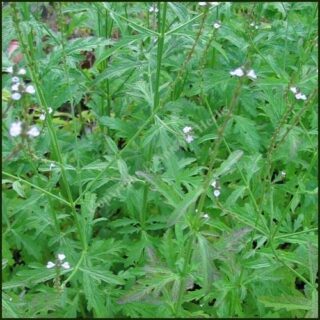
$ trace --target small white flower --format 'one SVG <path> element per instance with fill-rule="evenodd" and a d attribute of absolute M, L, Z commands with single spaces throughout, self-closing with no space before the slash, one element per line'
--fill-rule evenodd
<path fill-rule="evenodd" d="M 36 93 L 35 92 L 35 89 L 33 85 L 29 85 L 25 88 L 25 92 L 32 94 Z"/>
<path fill-rule="evenodd" d="M 240 67 L 230 72 L 230 75 L 234 76 L 241 77 L 244 75 L 244 72 L 242 68 Z"/>
<path fill-rule="evenodd" d="M 152 6 L 149 8 L 149 12 L 151 13 L 153 12 L 157 13 L 159 11 L 157 7 L 156 6 Z"/>
<path fill-rule="evenodd" d="M 13 100 L 20 100 L 21 98 L 21 94 L 17 92 L 16 92 L 12 94 L 11 97 Z"/>
<path fill-rule="evenodd" d="M 187 135 L 186 138 L 185 137 L 187 143 L 191 143 L 194 139 L 193 136 L 189 135 Z"/>
<path fill-rule="evenodd" d="M 219 2 L 209 2 L 210 5 L 214 7 L 219 5 L 221 3 Z"/>
<path fill-rule="evenodd" d="M 259 26 L 257 25 L 256 24 L 255 29 L 259 29 Z"/>
<path fill-rule="evenodd" d="M 201 6 L 206 6 L 207 4 L 207 2 L 199 2 L 197 3 Z"/>
<path fill-rule="evenodd" d="M 298 89 L 295 87 L 290 87 L 290 91 L 295 94 L 298 93 Z"/>
<path fill-rule="evenodd" d="M 213 26 L 215 29 L 219 29 L 221 27 L 221 23 L 218 21 L 214 23 Z"/>
<path fill-rule="evenodd" d="M 251 70 L 250 70 L 245 74 L 251 79 L 257 79 L 257 77 L 255 72 L 252 68 Z"/>
<path fill-rule="evenodd" d="M 203 218 L 208 219 L 209 217 L 209 215 L 208 214 L 204 214 L 203 217 Z"/>
<path fill-rule="evenodd" d="M 50 171 L 57 166 L 53 163 L 50 163 L 49 169 Z"/>
<path fill-rule="evenodd" d="M 186 134 L 192 131 L 192 127 L 188 126 L 187 126 L 183 128 L 183 132 Z"/>
<path fill-rule="evenodd" d="M 307 99 L 306 95 L 305 95 L 300 92 L 296 93 L 298 94 L 295 94 L 296 99 L 299 100 L 306 100 Z"/>
<path fill-rule="evenodd" d="M 16 83 L 12 85 L 11 90 L 14 91 L 19 91 L 19 83 Z"/>
<path fill-rule="evenodd" d="M 10 127 L 9 132 L 10 136 L 15 137 L 19 136 L 21 134 L 22 130 L 22 124 L 19 120 L 18 122 L 13 122 Z"/>
<path fill-rule="evenodd" d="M 66 256 L 62 253 L 60 254 L 57 255 L 57 256 L 60 261 L 63 261 L 64 260 Z"/>
<path fill-rule="evenodd" d="M 39 117 L 40 120 L 43 121 L 44 121 L 46 116 L 44 115 L 46 114 L 41 114 Z"/>
<path fill-rule="evenodd" d="M 48 107 L 48 112 L 50 115 L 53 111 L 54 110 L 50 107 Z"/>
<path fill-rule="evenodd" d="M 212 187 L 215 188 L 217 187 L 217 182 L 215 179 L 211 184 Z"/>
<path fill-rule="evenodd" d="M 18 74 L 21 75 L 25 75 L 26 73 L 26 69 L 22 68 L 20 70 L 19 68 Z"/>
<path fill-rule="evenodd" d="M 284 177 L 286 176 L 286 172 L 285 171 L 281 171 L 281 176 Z"/>
<path fill-rule="evenodd" d="M 31 127 L 27 132 L 27 134 L 31 137 L 35 137 L 39 136 L 40 132 L 40 130 L 35 126 Z"/>
<path fill-rule="evenodd" d="M 11 66 L 5 69 L 5 71 L 9 73 L 13 73 L 13 67 Z"/>
<path fill-rule="evenodd" d="M 255 27 L 255 23 L 253 22 L 249 24 L 251 25 L 249 26 Z"/>
<path fill-rule="evenodd" d="M 65 269 L 70 269 L 70 264 L 68 262 L 64 262 L 61 266 Z"/>
<path fill-rule="evenodd" d="M 13 78 L 12 76 L 12 82 L 15 83 L 19 83 L 20 81 L 19 77 L 14 76 Z"/>
<path fill-rule="evenodd" d="M 49 269 L 53 268 L 54 266 L 55 268 L 55 263 L 52 262 L 50 261 L 48 262 L 46 267 Z"/>
<path fill-rule="evenodd" d="M 220 195 L 220 190 L 216 189 L 214 191 L 214 195 L 215 197 L 219 197 Z"/>

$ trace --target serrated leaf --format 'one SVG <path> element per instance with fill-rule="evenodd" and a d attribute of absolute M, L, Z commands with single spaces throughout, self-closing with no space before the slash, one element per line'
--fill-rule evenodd
<path fill-rule="evenodd" d="M 106 137 L 105 137 L 107 144 L 109 148 L 112 152 L 112 153 L 117 154 L 118 152 L 118 148 L 115 142 L 108 136 Z"/>
<path fill-rule="evenodd" d="M 83 275 L 83 285 L 84 293 L 88 302 L 88 308 L 89 310 L 93 310 L 96 317 L 102 317 L 102 319 L 105 315 L 105 309 L 103 296 L 101 293 L 95 280 L 91 278 L 91 276 L 84 272 Z"/>
<path fill-rule="evenodd" d="M 197 235 L 199 254 L 200 252 L 201 261 L 200 268 L 200 272 L 203 276 L 204 281 L 203 283 L 203 287 L 205 292 L 209 292 L 210 288 L 213 278 L 213 272 L 211 264 L 212 258 L 211 258 L 209 245 L 207 239 L 200 234 Z"/>
<path fill-rule="evenodd" d="M 258 133 L 256 128 L 256 124 L 251 120 L 247 118 L 240 116 L 234 116 L 235 124 L 235 126 L 234 130 L 235 134 L 239 135 L 239 140 L 245 150 L 258 152 L 260 148 L 261 143 L 260 142 L 260 137 Z"/>
<path fill-rule="evenodd" d="M 232 152 L 226 160 L 222 162 L 222 163 L 218 169 L 214 172 L 214 177 L 217 178 L 222 175 L 223 175 L 230 171 L 234 165 L 238 162 L 243 155 L 243 151 L 241 150 L 235 150 L 237 151 Z"/>
<path fill-rule="evenodd" d="M 176 208 L 168 219 L 167 227 L 168 226 L 169 227 L 175 224 L 185 213 L 189 207 L 191 205 L 195 202 L 202 192 L 203 191 L 202 187 L 199 187 L 199 189 L 190 191 L 178 205 L 176 205 Z"/>
<path fill-rule="evenodd" d="M 88 192 L 86 192 L 82 204 L 81 216 L 83 220 L 83 228 L 85 229 L 86 237 L 87 241 L 90 241 L 92 236 L 92 231 L 93 223 L 95 212 L 97 207 L 96 194 Z"/>
<path fill-rule="evenodd" d="M 23 288 L 26 287 L 32 287 L 36 284 L 44 282 L 53 279 L 56 275 L 54 270 L 49 270 L 45 268 L 45 266 L 42 266 L 44 267 L 34 269 L 27 269 L 19 271 L 14 279 L 11 280 L 2 284 L 2 289 L 5 290 L 21 287 Z M 68 269 L 70 270 L 63 270 L 62 269 L 61 274 L 65 274 L 71 271 L 73 269 Z"/>
<path fill-rule="evenodd" d="M 127 47 L 133 43 L 133 42 L 145 39 L 147 36 L 144 34 L 140 34 L 132 36 L 127 36 L 120 39 L 122 40 L 117 41 L 112 48 L 106 49 L 103 54 L 99 57 L 95 63 L 96 64 L 98 65 L 99 64 L 103 61 L 108 58 L 118 50 L 124 47 Z"/>
<path fill-rule="evenodd" d="M 15 190 L 19 196 L 23 197 L 24 199 L 25 197 L 25 193 L 23 187 L 19 181 L 14 181 L 12 185 L 13 190 Z"/>
<path fill-rule="evenodd" d="M 285 309 L 289 311 L 294 310 L 310 310 L 311 308 L 311 302 L 303 296 L 296 296 L 282 295 L 277 297 L 273 296 L 264 296 L 258 297 L 258 301 L 262 303 L 267 307 L 271 307 L 277 310 L 281 309 Z"/>
<path fill-rule="evenodd" d="M 128 168 L 126 162 L 122 159 L 118 159 L 117 162 L 118 167 L 121 177 L 122 181 L 125 183 L 130 180 L 129 174 L 128 172 Z"/>
<path fill-rule="evenodd" d="M 141 171 L 136 171 L 136 175 L 143 178 L 151 184 L 167 199 L 169 204 L 173 206 L 175 206 L 181 199 L 181 198 L 178 192 L 171 186 L 163 182 L 159 177 L 152 175 L 146 173 Z"/>
<path fill-rule="evenodd" d="M 103 267 L 100 268 L 96 267 L 85 267 L 83 266 L 79 268 L 82 272 L 86 274 L 93 279 L 97 280 L 99 282 L 103 281 L 109 284 L 119 285 L 123 285 L 125 284 L 123 280 L 119 277 L 111 273 L 110 271 L 103 269 Z"/>
<path fill-rule="evenodd" d="M 128 121 L 124 121 L 120 119 L 106 116 L 102 116 L 104 117 L 99 118 L 99 122 L 103 125 L 107 126 L 109 128 L 117 131 L 117 136 L 127 138 L 129 138 L 134 135 L 137 130 L 136 129 L 132 124 L 128 123 Z"/>

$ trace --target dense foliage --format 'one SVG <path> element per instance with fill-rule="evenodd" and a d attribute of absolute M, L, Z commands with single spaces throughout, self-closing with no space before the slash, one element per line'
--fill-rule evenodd
<path fill-rule="evenodd" d="M 2 311 L 4 317 L 205 317 L 317 317 L 318 302 L 317 193 L 317 155 L 318 6 L 316 2 L 224 3 L 171 2 L 165 3 L 60 2 L 54 3 L 11 2 L 2 6 L 2 190 L 2 280 Z"/>

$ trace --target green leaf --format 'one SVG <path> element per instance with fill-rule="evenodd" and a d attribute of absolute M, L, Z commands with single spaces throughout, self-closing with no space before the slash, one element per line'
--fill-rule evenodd
<path fill-rule="evenodd" d="M 82 204 L 81 208 L 82 206 L 81 214 L 83 223 L 83 227 L 85 231 L 87 241 L 90 241 L 92 236 L 92 231 L 93 223 L 95 212 L 97 207 L 96 194 L 90 193 L 91 192 L 86 192 Z"/>
<path fill-rule="evenodd" d="M 239 141 L 240 141 L 243 148 L 249 152 L 255 151 L 258 152 L 260 148 L 261 143 L 260 141 L 260 137 L 257 131 L 255 122 L 247 118 L 245 118 L 241 116 L 234 116 L 235 124 L 235 126 L 234 131 L 236 135 L 239 135 Z"/>
<path fill-rule="evenodd" d="M 207 239 L 200 234 L 197 234 L 198 246 L 199 251 L 201 259 L 201 263 L 199 265 L 200 269 L 200 273 L 203 274 L 203 287 L 205 292 L 208 293 L 210 289 L 213 278 L 213 272 L 211 264 L 212 258 L 210 252 L 210 247 L 208 242 Z"/>
<path fill-rule="evenodd" d="M 150 29 L 144 27 L 134 22 L 133 21 L 126 18 L 109 9 L 110 10 L 110 14 L 112 14 L 119 17 L 120 18 L 128 22 L 129 26 L 130 27 L 135 30 L 142 34 L 150 36 L 158 36 L 158 33 Z M 104 5 L 106 5 L 105 2 Z"/>
<path fill-rule="evenodd" d="M 24 190 L 20 182 L 18 181 L 14 181 L 12 185 L 13 190 L 15 190 L 19 196 L 23 197 L 24 198 L 26 197 L 25 194 Z"/>
<path fill-rule="evenodd" d="M 146 173 L 141 171 L 137 171 L 136 174 L 139 177 L 141 177 L 147 181 L 155 187 L 157 191 L 161 194 L 167 199 L 169 204 L 175 207 L 177 203 L 181 200 L 181 196 L 180 195 L 174 188 L 174 187 L 169 185 L 162 181 L 159 177 L 152 175 Z"/>
<path fill-rule="evenodd" d="M 294 310 L 310 310 L 311 308 L 311 304 L 310 300 L 306 299 L 303 295 L 297 296 L 282 295 L 277 297 L 273 296 L 264 296 L 258 297 L 258 301 L 262 303 L 267 307 L 271 307 L 275 309 L 275 310 L 284 309 L 289 310 L 287 311 Z"/>
<path fill-rule="evenodd" d="M 180 25 L 175 28 L 172 29 L 165 33 L 165 37 L 166 36 L 170 34 L 173 34 L 180 30 L 182 28 L 190 23 L 195 20 L 202 16 L 203 16 L 204 13 L 202 13 L 200 14 L 186 22 Z"/>
<path fill-rule="evenodd" d="M 49 62 L 50 60 L 50 66 L 58 64 L 60 60 L 61 60 L 63 56 L 69 56 L 75 53 L 78 53 L 82 51 L 90 51 L 100 46 L 113 45 L 114 41 L 110 39 L 101 38 L 97 37 L 87 37 L 85 38 L 81 38 L 73 39 L 68 41 L 65 47 L 60 46 L 52 53 Z"/>
<path fill-rule="evenodd" d="M 115 43 L 113 47 L 105 50 L 103 54 L 96 60 L 95 64 L 98 65 L 103 61 L 110 57 L 113 54 L 118 50 L 124 47 L 127 47 L 133 43 L 133 42 L 145 39 L 147 35 L 143 34 L 137 34 L 139 35 L 129 36 L 128 36 L 121 38 L 121 40 Z"/>
<path fill-rule="evenodd" d="M 126 121 L 116 118 L 105 116 L 104 116 L 100 118 L 99 119 L 100 124 L 107 126 L 109 128 L 117 131 L 117 136 L 127 138 L 129 138 L 134 135 L 137 130 L 135 126 L 127 121 Z"/>
<path fill-rule="evenodd" d="M 107 136 L 105 138 L 108 146 L 112 152 L 113 153 L 116 155 L 118 152 L 118 148 L 116 144 L 112 139 L 111 137 Z"/>
<path fill-rule="evenodd" d="M 125 284 L 123 280 L 119 277 L 111 273 L 110 271 L 106 270 L 102 267 L 85 267 L 83 266 L 78 269 L 87 275 L 91 278 L 97 280 L 99 284 L 101 281 L 105 282 L 109 284 L 118 285 L 123 285 Z"/>
<path fill-rule="evenodd" d="M 96 317 L 101 317 L 102 319 L 105 315 L 105 309 L 104 296 L 99 289 L 97 283 L 97 281 L 93 279 L 90 275 L 85 272 L 83 272 L 83 287 L 84 293 L 88 302 L 88 309 L 94 311 Z"/>
<path fill-rule="evenodd" d="M 234 165 L 238 162 L 243 155 L 243 151 L 241 150 L 237 150 L 233 152 L 229 155 L 229 156 L 220 166 L 214 173 L 214 177 L 217 178 L 220 176 L 225 174 L 231 170 Z"/>
<path fill-rule="evenodd" d="M 18 309 L 13 302 L 10 301 L 10 298 L 6 293 L 2 292 L 2 317 L 5 318 L 21 318 L 22 316 L 19 311 Z"/>
<path fill-rule="evenodd" d="M 122 159 L 118 159 L 117 162 L 118 167 L 123 183 L 130 181 L 130 178 L 127 165 L 125 161 Z"/>
<path fill-rule="evenodd" d="M 21 287 L 23 288 L 26 287 L 32 287 L 37 284 L 40 283 L 53 279 L 56 275 L 54 270 L 49 270 L 44 266 L 40 267 L 38 266 L 37 268 L 33 269 L 26 269 L 19 271 L 14 279 L 11 280 L 2 284 L 2 289 L 5 290 Z M 70 270 L 65 270 L 61 271 L 61 274 L 65 274 L 70 272 L 73 269 L 68 269 Z"/>
<path fill-rule="evenodd" d="M 190 191 L 179 204 L 177 204 L 175 209 L 171 215 L 168 220 L 167 226 L 169 227 L 177 223 L 181 216 L 185 214 L 185 213 L 189 207 L 191 205 L 195 202 L 203 191 L 202 187 L 199 187 L 196 191 L 194 190 Z"/>

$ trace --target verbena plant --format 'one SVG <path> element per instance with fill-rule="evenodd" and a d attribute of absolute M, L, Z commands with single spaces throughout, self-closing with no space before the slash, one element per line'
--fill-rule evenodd
<path fill-rule="evenodd" d="M 2 6 L 2 70 L 3 166 L 2 309 L 4 317 L 244 317 L 317 317 L 317 107 L 318 52 L 317 37 L 317 2 L 228 3 L 142 3 L 81 2 L 41 3 L 12 2 Z"/>

